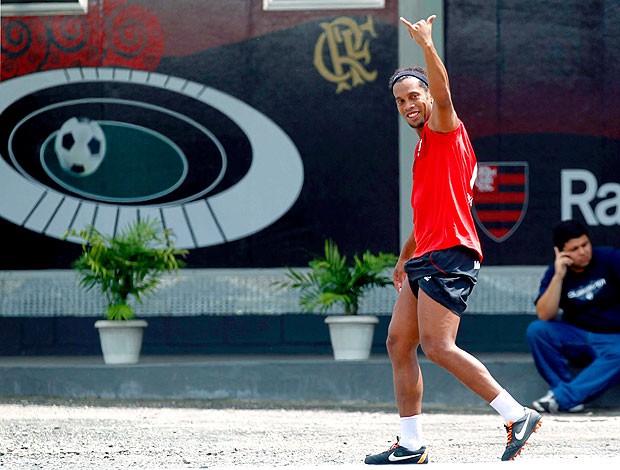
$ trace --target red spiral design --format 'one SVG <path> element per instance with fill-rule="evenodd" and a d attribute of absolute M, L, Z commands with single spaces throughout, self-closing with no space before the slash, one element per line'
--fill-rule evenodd
<path fill-rule="evenodd" d="M 102 65 L 115 65 L 139 69 L 152 70 L 156 67 L 163 53 L 164 46 L 163 33 L 159 20 L 153 13 L 141 7 L 124 5 L 124 2 L 113 1 L 105 4 L 104 10 L 105 24 L 105 39 L 104 44 L 105 54 Z"/>
<path fill-rule="evenodd" d="M 108 0 L 104 2 L 91 2 L 89 14 L 81 16 L 13 17 L 2 19 L 2 48 L 0 78 L 3 80 L 43 70 L 80 66 L 115 66 L 146 70 L 155 70 L 164 52 L 163 30 L 156 14 L 142 7 L 127 6 L 125 0 Z"/>
<path fill-rule="evenodd" d="M 79 16 L 73 16 L 71 17 L 63 17 L 50 25 L 49 30 L 50 34 L 48 39 L 52 47 L 50 49 L 50 55 L 47 62 L 48 68 L 55 68 L 77 66 L 86 66 L 94 64 L 89 53 L 89 47 L 93 42 L 94 31 L 92 23 L 88 21 L 88 18 Z M 99 54 L 95 54 L 95 59 L 98 55 Z"/>
<path fill-rule="evenodd" d="M 48 47 L 44 24 L 39 18 L 25 20 L 20 18 L 12 21 L 2 18 L 2 32 L 1 75 L 2 79 L 7 79 L 34 72 L 40 69 L 42 64 L 47 60 L 48 52 Z"/>
<path fill-rule="evenodd" d="M 66 53 L 74 53 L 84 49 L 91 36 L 91 26 L 85 17 L 79 16 L 68 16 L 61 17 L 59 21 L 53 22 L 50 26 L 51 36 L 49 39 L 57 48 Z"/>

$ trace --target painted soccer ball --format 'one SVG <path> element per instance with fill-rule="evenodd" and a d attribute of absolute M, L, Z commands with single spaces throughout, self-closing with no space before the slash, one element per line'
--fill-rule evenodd
<path fill-rule="evenodd" d="M 63 124 L 55 137 L 54 148 L 58 158 L 61 167 L 73 176 L 80 177 L 91 175 L 98 169 L 104 158 L 106 150 L 106 144 L 105 135 L 102 129 L 98 123 L 86 118 L 82 118 L 72 117 Z"/>

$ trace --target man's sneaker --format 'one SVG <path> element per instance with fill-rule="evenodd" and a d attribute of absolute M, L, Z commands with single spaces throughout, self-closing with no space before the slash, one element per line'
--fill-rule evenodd
<path fill-rule="evenodd" d="M 532 407 L 536 410 L 540 412 L 546 412 L 554 414 L 559 412 L 559 405 L 557 401 L 553 392 L 549 390 L 546 395 L 545 395 L 532 403 Z"/>
<path fill-rule="evenodd" d="M 506 449 L 501 458 L 502 461 L 506 461 L 515 459 L 520 454 L 531 435 L 538 430 L 542 423 L 541 416 L 536 410 L 526 408 L 524 417 L 505 426 L 507 433 L 507 444 Z"/>
<path fill-rule="evenodd" d="M 386 451 L 375 455 L 368 455 L 365 459 L 365 464 L 376 465 L 399 464 L 425 464 L 429 462 L 427 450 L 425 446 L 422 446 L 419 450 L 412 451 L 404 447 L 399 445 L 399 440 L 397 437 L 397 442 L 392 447 Z"/>
<path fill-rule="evenodd" d="M 578 404 L 566 410 L 567 412 L 572 413 L 579 413 L 584 411 L 585 410 L 585 406 L 582 404 Z"/>
<path fill-rule="evenodd" d="M 566 410 L 560 410 L 560 407 L 554 394 L 550 389 L 546 395 L 533 402 L 532 405 L 534 409 L 540 412 L 547 412 L 553 414 L 557 413 L 561 411 L 565 411 L 571 413 L 576 413 L 584 411 L 585 408 L 583 404 L 579 404 L 572 407 Z"/>

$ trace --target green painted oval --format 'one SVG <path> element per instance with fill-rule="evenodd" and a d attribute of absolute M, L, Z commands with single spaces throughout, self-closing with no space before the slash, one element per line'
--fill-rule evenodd
<path fill-rule="evenodd" d="M 53 135 L 45 142 L 44 159 L 50 175 L 60 185 L 73 192 L 99 200 L 119 202 L 139 202 L 160 197 L 173 191 L 185 180 L 188 169 L 187 159 L 181 149 L 168 138 L 152 130 L 133 124 L 110 121 L 97 121 L 105 133 L 107 149 L 106 154 L 100 166 L 93 174 L 83 177 L 75 177 L 61 168 L 53 148 Z"/>

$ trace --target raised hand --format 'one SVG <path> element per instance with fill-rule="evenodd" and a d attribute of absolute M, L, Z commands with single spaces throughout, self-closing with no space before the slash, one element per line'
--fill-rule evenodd
<path fill-rule="evenodd" d="M 431 15 L 428 19 L 424 20 L 425 19 L 420 20 L 414 24 L 413 24 L 404 18 L 400 16 L 400 21 L 407 27 L 410 37 L 414 40 L 420 45 L 432 43 L 432 22 L 436 19 L 436 15 Z"/>

